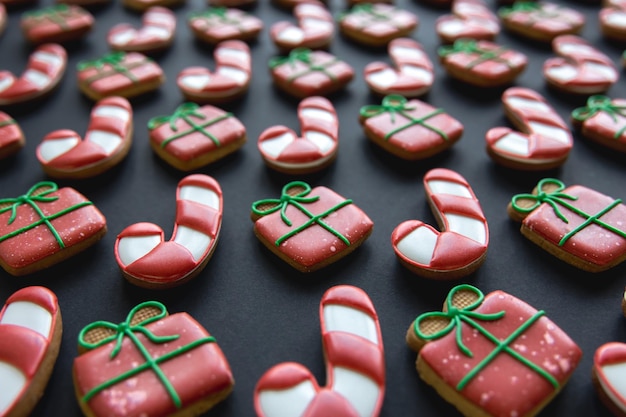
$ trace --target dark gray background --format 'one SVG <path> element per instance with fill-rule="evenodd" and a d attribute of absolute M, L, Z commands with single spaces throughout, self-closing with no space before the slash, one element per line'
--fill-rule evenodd
<path fill-rule="evenodd" d="M 595 394 L 590 377 L 594 349 L 607 341 L 626 341 L 625 325 L 620 308 L 626 264 L 600 274 L 583 273 L 551 256 L 525 239 L 505 212 L 510 196 L 528 191 L 544 176 L 558 177 L 567 184 L 581 184 L 617 198 L 626 198 L 624 155 L 604 149 L 575 134 L 575 146 L 568 161 L 560 169 L 542 173 L 528 174 L 496 166 L 485 153 L 484 134 L 491 127 L 508 125 L 499 102 L 502 89 L 474 89 L 448 78 L 435 58 L 439 41 L 434 32 L 435 17 L 448 12 L 408 0 L 398 0 L 397 5 L 417 13 L 421 24 L 412 37 L 421 42 L 435 65 L 436 81 L 430 93 L 422 99 L 443 108 L 465 125 L 464 137 L 450 150 L 426 161 L 408 162 L 395 158 L 367 141 L 357 121 L 360 107 L 381 101 L 370 94 L 361 74 L 366 64 L 377 59 L 388 60 L 386 49 L 374 50 L 353 43 L 337 35 L 330 50 L 353 65 L 357 76 L 346 90 L 332 97 L 340 118 L 340 150 L 335 164 L 315 175 L 293 177 L 273 172 L 264 165 L 255 143 L 260 133 L 271 125 L 284 124 L 298 130 L 296 108 L 298 101 L 278 92 L 272 85 L 266 62 L 278 53 L 269 38 L 269 26 L 292 15 L 263 0 L 252 11 L 263 18 L 266 26 L 258 41 L 251 45 L 254 68 L 251 90 L 239 101 L 223 108 L 232 111 L 247 127 L 248 143 L 235 154 L 197 171 L 216 177 L 224 191 L 224 217 L 220 242 L 207 268 L 191 282 L 169 291 L 152 291 L 134 287 L 123 279 L 112 254 L 115 237 L 123 228 L 138 221 L 149 221 L 162 225 L 168 239 L 173 228 L 176 183 L 187 174 L 175 170 L 155 156 L 149 147 L 146 123 L 153 116 L 170 114 L 183 100 L 174 80 L 181 69 L 195 64 L 215 68 L 211 48 L 194 40 L 186 22 L 188 13 L 206 8 L 202 0 L 191 0 L 176 11 L 179 25 L 173 47 L 157 59 L 167 74 L 167 83 L 157 92 L 134 100 L 135 139 L 129 155 L 118 167 L 92 180 L 58 181 L 59 185 L 74 187 L 90 198 L 107 217 L 109 231 L 103 240 L 85 252 L 57 266 L 26 277 L 14 277 L 0 270 L 0 303 L 16 290 L 29 285 L 45 285 L 59 296 L 65 326 L 61 352 L 45 395 L 33 414 L 37 416 L 80 416 L 70 377 L 79 329 L 96 320 L 121 321 L 138 302 L 154 299 L 165 302 L 170 312 L 188 311 L 215 336 L 231 364 L 237 382 L 233 394 L 207 414 L 217 417 L 253 417 L 253 389 L 259 377 L 273 365 L 287 360 L 306 364 L 324 385 L 324 369 L 319 330 L 318 305 L 323 292 L 335 284 L 351 284 L 367 290 L 379 313 L 384 338 L 388 384 L 381 416 L 453 416 L 459 414 L 419 378 L 414 368 L 415 354 L 404 344 L 404 333 L 414 318 L 423 312 L 439 309 L 449 289 L 460 282 L 475 284 L 486 293 L 500 288 L 543 310 L 583 348 L 583 360 L 560 395 L 543 411 L 542 416 L 604 416 L 609 414 Z M 252 201 L 278 196 L 283 185 L 295 179 L 329 187 L 351 199 L 374 220 L 374 233 L 358 250 L 337 263 L 310 275 L 299 274 L 256 241 L 249 216 Z M 424 198 L 422 179 L 425 172 L 434 167 L 447 167 L 464 175 L 480 199 L 490 227 L 490 249 L 485 263 L 476 273 L 457 282 L 435 282 L 414 276 L 398 263 L 390 244 L 390 233 L 402 221 L 416 218 L 435 223 Z M 98 57 L 109 51 L 104 36 L 115 23 L 125 21 L 138 25 L 141 17 L 117 2 L 92 11 L 98 20 L 92 32 L 82 41 L 69 46 L 69 67 L 58 89 L 41 103 L 8 110 L 24 129 L 28 144 L 18 155 L 0 162 L 0 198 L 23 195 L 34 183 L 47 179 L 35 158 L 35 149 L 45 134 L 66 127 L 84 134 L 92 104 L 77 89 L 75 66 L 80 60 Z M 515 84 L 540 91 L 566 120 L 573 109 L 584 104 L 586 97 L 572 97 L 546 89 L 540 69 L 545 59 L 553 55 L 549 46 L 529 42 L 502 32 L 496 41 L 529 54 L 529 66 Z M 0 67 L 21 74 L 31 48 L 19 31 L 19 16 L 27 8 L 11 11 L 7 28 L 0 38 Z M 588 15 L 583 36 L 615 60 L 618 67 L 623 46 L 602 40 L 597 20 L 600 4 L 564 2 Z M 623 78 L 607 93 L 612 97 L 626 97 L 626 84 Z M 346 9 L 344 1 L 331 0 L 330 9 L 336 15 Z M 50 5 L 50 0 L 39 0 L 38 7 Z"/>

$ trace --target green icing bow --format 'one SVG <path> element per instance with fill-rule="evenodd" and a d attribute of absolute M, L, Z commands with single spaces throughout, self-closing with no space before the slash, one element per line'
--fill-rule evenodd
<path fill-rule="evenodd" d="M 467 68 L 471 68 L 483 62 L 490 61 L 502 62 L 508 66 L 510 65 L 508 61 L 499 57 L 504 53 L 508 51 L 508 49 L 500 47 L 495 49 L 486 49 L 479 46 L 476 40 L 472 39 L 463 38 L 457 40 L 451 45 L 447 45 L 443 46 L 438 49 L 438 55 L 441 57 L 446 57 L 450 55 L 458 53 L 471 54 L 475 54 L 479 56 L 467 65 Z"/>
<path fill-rule="evenodd" d="M 69 6 L 65 4 L 56 5 L 37 10 L 30 11 L 23 13 L 22 17 L 25 19 L 36 19 L 40 20 L 44 19 L 48 19 L 58 25 L 64 30 L 68 30 L 68 26 L 66 21 L 65 21 L 64 17 L 71 16 L 72 12 Z M 32 27 L 37 23 L 33 23 Z"/>
<path fill-rule="evenodd" d="M 348 16 L 358 14 L 365 14 L 373 18 L 374 20 L 381 21 L 390 20 L 390 15 L 376 11 L 376 8 L 373 3 L 362 3 L 354 5 L 348 12 L 341 14 L 339 19 L 343 19 Z"/>
<path fill-rule="evenodd" d="M 290 81 L 310 73 L 318 71 L 323 73 L 328 76 L 332 80 L 336 80 L 336 77 L 325 69 L 339 61 L 337 59 L 333 59 L 323 64 L 314 64 L 311 56 L 313 51 L 311 49 L 300 47 L 301 48 L 296 48 L 291 51 L 288 56 L 275 57 L 269 60 L 269 67 L 273 69 L 287 64 L 294 68 L 298 62 L 307 66 L 307 69 L 299 73 L 290 76 L 288 80 Z"/>
<path fill-rule="evenodd" d="M 129 338 L 144 358 L 146 362 L 127 371 L 110 380 L 106 381 L 92 389 L 83 396 L 82 400 L 86 402 L 103 390 L 134 376 L 146 370 L 152 370 L 163 385 L 177 408 L 182 407 L 182 402 L 174 387 L 162 370 L 159 364 L 181 355 L 204 344 L 215 342 L 215 338 L 210 336 L 198 339 L 191 343 L 177 348 L 154 359 L 135 333 L 139 333 L 146 337 L 152 344 L 161 344 L 171 342 L 178 339 L 181 335 L 157 336 L 144 326 L 167 317 L 167 311 L 164 305 L 155 301 L 148 301 L 135 306 L 129 313 L 125 321 L 119 324 L 115 324 L 107 321 L 98 321 L 90 324 L 81 330 L 78 338 L 80 346 L 87 349 L 95 349 L 113 342 L 115 343 L 110 355 L 111 360 L 115 358 L 121 350 L 124 338 Z M 95 343 L 88 342 L 86 338 L 87 333 L 98 328 L 113 330 L 113 334 Z M 136 313 L 145 308 L 155 308 L 160 312 L 154 316 L 146 318 L 135 324 L 131 324 Z"/>
<path fill-rule="evenodd" d="M 501 8 L 498 12 L 499 15 L 505 17 L 513 13 L 519 12 L 524 13 L 533 13 L 542 10 L 542 6 L 536 2 L 532 1 L 519 1 L 510 6 Z"/>
<path fill-rule="evenodd" d="M 586 106 L 577 108 L 571 113 L 572 117 L 573 118 L 578 121 L 584 121 L 596 115 L 597 113 L 602 112 L 607 113 L 612 119 L 614 123 L 618 123 L 618 116 L 626 118 L 626 106 L 622 106 L 614 105 L 609 97 L 602 95 L 593 95 L 587 99 Z M 618 139 L 623 134 L 626 129 L 626 125 L 614 133 L 614 139 Z"/>

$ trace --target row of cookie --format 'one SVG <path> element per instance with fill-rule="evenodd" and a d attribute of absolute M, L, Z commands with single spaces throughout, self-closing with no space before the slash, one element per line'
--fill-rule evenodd
<path fill-rule="evenodd" d="M 582 353 L 578 345 L 540 310 L 503 291 L 495 291 L 486 295 L 471 285 L 459 285 L 450 290 L 442 311 L 422 313 L 409 327 L 405 342 L 418 353 L 416 367 L 420 377 L 465 416 L 496 415 L 535 416 L 559 393 L 578 366 Z M 121 324 L 99 321 L 84 327 L 79 336 L 79 356 L 74 360 L 73 373 L 77 399 L 83 412 L 88 416 L 125 415 L 132 413 L 149 413 L 154 416 L 187 416 L 205 412 L 230 394 L 235 383 L 230 366 L 215 338 L 187 313 L 169 315 L 163 303 L 151 301 L 138 304 Z M 386 380 L 383 340 L 378 315 L 367 293 L 356 287 L 341 284 L 326 291 L 320 302 L 320 319 L 327 383 L 321 387 L 307 368 L 297 363 L 287 362 L 276 365 L 262 375 L 255 387 L 254 406 L 258 417 L 378 416 L 384 401 Z M 0 356 L 5 358 L 0 373 L 5 384 L 5 393 L 0 404 L 0 416 L 27 416 L 44 391 L 60 349 L 62 328 L 59 303 L 54 293 L 43 287 L 28 287 L 13 293 L 0 313 L 0 331 L 8 343 L 0 344 Z M 601 398 L 620 416 L 626 408 L 622 371 L 626 350 L 623 343 L 609 343 L 598 348 L 594 358 L 593 379 Z M 132 398 L 132 407 L 122 413 L 116 404 Z M 138 388 L 142 390 L 143 396 L 134 395 Z"/>

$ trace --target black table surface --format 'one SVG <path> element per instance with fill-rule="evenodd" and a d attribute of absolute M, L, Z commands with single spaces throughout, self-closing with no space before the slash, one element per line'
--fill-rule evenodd
<path fill-rule="evenodd" d="M 178 26 L 174 45 L 157 59 L 168 79 L 158 91 L 132 100 L 135 126 L 134 142 L 127 158 L 115 168 L 93 179 L 56 181 L 61 186 L 72 186 L 92 200 L 107 218 L 108 234 L 90 249 L 52 268 L 19 278 L 0 270 L 0 300 L 28 285 L 45 285 L 57 294 L 62 311 L 64 328 L 61 351 L 45 394 L 34 411 L 34 416 L 75 416 L 81 413 L 73 392 L 72 362 L 77 353 L 77 335 L 84 326 L 99 319 L 120 323 L 133 306 L 148 299 L 162 301 L 171 313 L 188 311 L 213 334 L 230 362 L 236 382 L 233 394 L 206 414 L 216 417 L 254 417 L 253 392 L 256 382 L 268 368 L 283 361 L 296 361 L 308 366 L 323 386 L 325 371 L 320 338 L 318 310 L 321 295 L 333 285 L 350 284 L 366 290 L 379 313 L 385 348 L 387 387 L 381 416 L 453 416 L 459 414 L 418 377 L 414 366 L 416 355 L 404 343 L 405 332 L 417 314 L 440 309 L 447 292 L 458 283 L 471 283 L 486 293 L 500 288 L 543 310 L 581 346 L 584 358 L 561 393 L 542 411 L 541 416 L 609 416 L 594 390 L 590 377 L 594 350 L 608 341 L 626 341 L 626 325 L 620 308 L 626 264 L 598 274 L 583 272 L 551 256 L 519 234 L 519 226 L 507 218 L 506 207 L 513 194 L 529 192 L 541 177 L 557 177 L 568 185 L 582 184 L 616 198 L 626 198 L 624 155 L 595 145 L 575 132 L 575 146 L 563 167 L 546 172 L 526 173 L 498 166 L 485 152 L 485 131 L 494 126 L 509 126 L 499 99 L 504 88 L 486 89 L 472 88 L 448 77 L 435 56 L 439 41 L 434 30 L 435 18 L 450 11 L 407 0 L 398 0 L 395 5 L 418 14 L 421 23 L 411 37 L 421 42 L 435 66 L 435 84 L 422 100 L 443 108 L 465 125 L 464 137 L 451 149 L 430 159 L 410 163 L 388 154 L 366 139 L 357 119 L 360 107 L 381 102 L 369 92 L 363 78 L 363 67 L 374 60 L 388 61 L 387 48 L 373 49 L 356 44 L 337 34 L 329 50 L 352 65 L 357 76 L 345 90 L 331 97 L 340 118 L 340 149 L 336 163 L 319 173 L 292 177 L 266 168 L 255 143 L 265 128 L 282 123 L 299 131 L 296 111 L 297 101 L 274 88 L 266 65 L 278 52 L 268 35 L 272 23 L 293 18 L 291 13 L 263 0 L 250 10 L 266 22 L 258 41 L 251 44 L 254 77 L 248 93 L 238 101 L 221 107 L 234 113 L 247 127 L 248 141 L 242 149 L 220 161 L 195 171 L 211 175 L 219 181 L 224 192 L 224 216 L 219 244 L 208 266 L 194 280 L 166 292 L 135 287 L 123 278 L 113 256 L 115 236 L 128 225 L 145 220 L 162 226 L 168 239 L 174 223 L 176 185 L 186 174 L 162 162 L 149 147 L 146 123 L 151 117 L 171 113 L 184 100 L 174 81 L 179 71 L 194 64 L 214 68 L 212 48 L 195 40 L 187 24 L 188 14 L 208 7 L 202 0 L 190 0 L 176 11 Z M 294 179 L 330 187 L 362 208 L 376 224 L 370 238 L 352 254 L 318 272 L 302 275 L 272 254 L 255 238 L 249 215 L 252 201 L 279 196 L 284 184 Z M 425 200 L 422 178 L 428 170 L 438 167 L 451 168 L 466 177 L 480 200 L 489 223 L 490 245 L 485 263 L 477 272 L 458 281 L 431 281 L 412 274 L 399 263 L 390 244 L 390 232 L 403 220 L 419 219 L 436 224 Z M 36 182 L 48 180 L 35 157 L 35 149 L 47 132 L 65 128 L 84 133 L 93 103 L 79 92 L 74 68 L 80 60 L 96 58 L 109 51 L 104 37 L 113 24 L 125 21 L 138 26 L 142 17 L 116 2 L 93 10 L 97 24 L 84 40 L 68 46 L 68 69 L 56 91 L 42 102 L 7 110 L 23 128 L 28 143 L 16 156 L 0 161 L 0 198 L 20 196 Z M 587 96 L 568 96 L 547 88 L 541 72 L 543 61 L 553 55 L 550 46 L 530 42 L 502 31 L 496 42 L 528 54 L 530 64 L 514 84 L 531 88 L 543 94 L 566 121 L 574 108 L 584 105 Z M 32 49 L 19 30 L 21 12 L 51 4 L 50 0 L 43 0 L 31 6 L 9 11 L 8 25 L 0 40 L 0 68 L 20 74 Z M 611 57 L 619 67 L 624 46 L 604 40 L 599 30 L 597 3 L 561 2 L 585 13 L 588 19 L 581 35 Z M 626 84 L 623 78 L 606 93 L 612 97 L 626 97 Z M 334 16 L 347 9 L 345 2 L 331 0 L 329 6 Z"/>

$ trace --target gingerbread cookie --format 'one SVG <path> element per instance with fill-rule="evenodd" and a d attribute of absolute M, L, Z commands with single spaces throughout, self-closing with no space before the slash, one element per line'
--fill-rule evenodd
<path fill-rule="evenodd" d="M 405 37 L 409 37 L 419 24 L 419 19 L 414 13 L 396 7 L 392 5 L 381 3 L 364 3 L 354 5 L 349 11 L 341 15 L 339 19 L 339 25 L 341 33 L 348 38 L 358 43 L 368 46 L 380 47 L 386 45 L 393 39 Z"/>
<path fill-rule="evenodd" d="M 427 278 L 440 279 L 456 279 L 474 272 L 482 265 L 486 257 L 489 239 L 488 224 L 479 202 L 470 185 L 460 174 L 447 169 L 439 168 L 428 171 L 424 177 L 424 186 L 428 202 L 434 213 L 441 232 L 419 220 L 406 221 L 397 226 L 392 233 L 391 240 L 393 248 L 401 263 L 414 273 Z"/>
<path fill-rule="evenodd" d="M 508 167 L 524 170 L 543 170 L 555 168 L 563 164 L 567 158 L 573 146 L 573 140 L 569 127 L 543 96 L 533 90 L 521 87 L 510 87 L 501 95 L 505 113 L 511 122 L 520 132 L 515 131 L 507 127 L 498 127 L 490 129 L 486 134 L 487 152 L 492 159 L 498 163 Z"/>
<path fill-rule="evenodd" d="M 264 245 L 280 258 L 301 272 L 313 272 L 349 254 L 363 243 L 372 232 L 373 223 L 368 216 L 349 199 L 346 199 L 328 188 L 320 186 L 312 189 L 308 184 L 300 181 L 295 181 L 284 185 L 280 199 L 266 199 L 253 202 L 251 217 L 254 223 L 254 233 Z"/>
<path fill-rule="evenodd" d="M 78 85 L 82 92 L 90 98 L 97 101 L 110 96 L 119 96 L 130 98 L 152 91 L 160 87 L 165 82 L 165 76 L 160 66 L 145 55 L 135 52 L 126 53 L 121 51 L 116 51 L 105 55 L 97 59 L 79 62 L 77 69 Z"/>
<path fill-rule="evenodd" d="M 498 12 L 504 27 L 510 32 L 531 40 L 543 42 L 550 42 L 558 36 L 562 35 L 579 33 L 582 29 L 585 23 L 585 16 L 581 13 L 571 8 L 548 2 L 519 0 L 512 5 L 500 8 Z"/>
<path fill-rule="evenodd" d="M 359 120 L 367 137 L 376 144 L 392 154 L 407 160 L 414 160 L 426 158 L 436 154 L 450 147 L 460 139 L 463 133 L 463 125 L 443 110 L 416 99 L 410 100 L 398 95 L 392 95 L 384 97 L 381 105 L 368 105 L 361 108 Z"/>
<path fill-rule="evenodd" d="M 174 38 L 176 27 L 176 17 L 173 11 L 163 7 L 155 6 L 149 8 L 143 13 L 142 20 L 142 26 L 138 29 L 136 29 L 128 23 L 117 24 L 108 31 L 107 41 L 111 49 L 119 51 L 148 53 L 153 52 L 158 52 L 171 46 Z"/>
<path fill-rule="evenodd" d="M 59 4 L 41 9 L 26 12 L 22 15 L 20 23 L 21 29 L 25 37 L 31 42 L 37 44 L 41 44 L 46 42 L 55 43 L 60 43 L 68 41 L 73 41 L 82 38 L 91 31 L 94 23 L 94 18 L 91 13 L 80 6 L 63 4 Z"/>
<path fill-rule="evenodd" d="M 80 355 L 73 360 L 73 377 L 76 397 L 85 416 L 101 417 L 108 416 L 141 416 L 163 417 L 175 415 L 183 417 L 202 414 L 227 397 L 233 389 L 234 380 L 230 366 L 215 338 L 209 334 L 205 328 L 186 312 L 169 315 L 164 305 L 155 301 L 148 301 L 135 306 L 129 313 L 125 321 L 119 324 L 103 321 L 94 322 L 83 328 L 78 337 Z"/>
<path fill-rule="evenodd" d="M 2 395 L 0 403 L 0 416 L 29 416 L 43 394 L 54 367 L 59 352 L 62 336 L 62 322 L 60 309 L 56 295 L 48 289 L 40 286 L 31 286 L 19 290 L 11 295 L 0 312 L 0 356 L 2 365 L 0 369 L 0 379 L 3 384 Z"/>
<path fill-rule="evenodd" d="M 618 342 L 610 342 L 602 345 L 596 350 L 593 358 L 592 379 L 597 392 L 600 398 L 607 407 L 617 416 L 626 416 L 626 394 L 623 381 L 624 377 L 624 367 L 626 363 L 626 344 Z"/>
<path fill-rule="evenodd" d="M 434 73 L 432 63 L 420 44 L 409 38 L 399 38 L 391 41 L 388 46 L 388 53 L 394 65 L 394 69 L 384 62 L 379 61 L 373 62 L 367 65 L 364 70 L 364 78 L 371 91 L 382 96 L 397 94 L 410 98 L 426 94 L 430 89 L 434 81 Z"/>
<path fill-rule="evenodd" d="M 46 268 L 66 259 L 86 249 L 102 238 L 106 232 L 106 219 L 96 207 L 80 193 L 70 187 L 60 188 L 53 182 L 45 181 L 36 184 L 24 195 L 13 198 L 0 198 L 0 266 L 13 275 L 24 275 Z"/>
<path fill-rule="evenodd" d="M 602 145 L 621 152 L 626 152 L 626 99 L 612 99 L 606 96 L 600 95 L 595 95 L 588 98 L 586 106 L 575 109 L 571 114 L 574 127 L 581 131 L 583 136 Z"/>
<path fill-rule="evenodd" d="M 458 39 L 465 38 L 479 40 L 486 40 L 493 41 L 500 31 L 499 21 L 497 17 L 487 6 L 483 0 L 454 0 L 452 4 L 452 13 L 440 17 L 436 19 L 435 29 L 440 39 L 444 43 L 452 43 Z"/>
<path fill-rule="evenodd" d="M 177 78 L 177 84 L 186 100 L 202 103 L 210 103 L 215 104 L 227 102 L 240 98 L 248 89 L 252 75 L 252 70 L 250 49 L 245 42 L 237 40 L 219 42 L 214 51 L 214 57 L 216 65 L 214 73 L 207 68 L 195 66 L 184 69 L 180 72 Z"/>
<path fill-rule="evenodd" d="M 326 96 L 342 89 L 351 82 L 354 76 L 354 70 L 350 65 L 328 52 L 303 48 L 296 48 L 290 52 L 288 56 L 276 57 L 270 60 L 269 65 L 273 81 L 280 89 L 298 98 L 304 98 L 317 95 Z"/>
<path fill-rule="evenodd" d="M 84 140 L 75 131 L 66 129 L 54 131 L 46 135 L 38 147 L 36 153 L 38 159 L 47 175 L 58 178 L 86 178 L 101 174 L 121 162 L 129 152 L 132 143 L 133 127 L 133 113 L 131 105 L 124 97 L 108 97 L 97 102 L 92 110 L 89 124 Z"/>
<path fill-rule="evenodd" d="M 521 222 L 521 233 L 531 241 L 558 258 L 580 269 L 591 272 L 600 272 L 617 265 L 626 259 L 626 206 L 621 203 L 621 199 L 614 199 L 599 192 L 580 185 L 571 186 L 566 188 L 564 183 L 557 179 L 546 178 L 541 180 L 531 194 L 519 194 L 513 197 L 507 209 L 511 219 Z"/>
<path fill-rule="evenodd" d="M 200 106 L 194 103 L 184 103 L 177 108 L 173 114 L 152 118 L 148 123 L 151 147 L 161 158 L 179 170 L 188 171 L 205 166 L 239 149 L 246 142 L 247 138 L 245 126 L 232 114 L 210 105 Z"/>
<path fill-rule="evenodd" d="M 222 222 L 223 204 L 222 191 L 218 182 L 213 178 L 203 174 L 195 174 L 184 177 L 179 183 L 176 193 L 176 217 L 172 238 L 168 241 L 164 241 L 164 232 L 158 225 L 150 223 L 137 223 L 127 227 L 118 235 L 115 244 L 115 258 L 125 278 L 135 285 L 148 288 L 167 288 L 183 284 L 200 273 L 208 263 L 217 245 Z"/>
<path fill-rule="evenodd" d="M 528 61 L 526 55 L 520 52 L 500 46 L 490 41 L 477 41 L 470 39 L 458 39 L 451 45 L 446 45 L 439 48 L 438 53 L 442 65 L 449 75 L 461 81 L 480 87 L 495 87 L 505 85 L 514 81 L 525 69 Z"/>
<path fill-rule="evenodd" d="M 418 353 L 416 368 L 421 378 L 465 416 L 506 416 L 533 417 L 559 393 L 575 370 L 582 356 L 581 350 L 569 336 L 547 317 L 543 310 L 538 311 L 523 301 L 502 291 L 494 291 L 485 296 L 478 288 L 466 284 L 455 287 L 449 292 L 442 311 L 427 312 L 418 316 L 408 329 L 406 339 L 408 346 Z"/>
<path fill-rule="evenodd" d="M 235 8 L 217 7 L 211 7 L 203 11 L 191 14 L 187 23 L 195 36 L 200 40 L 210 44 L 216 44 L 223 41 L 230 40 L 252 41 L 256 39 L 264 27 L 263 21 L 255 16 L 251 14 Z"/>
<path fill-rule="evenodd" d="M 619 74 L 611 58 L 598 50 L 582 38 L 572 35 L 563 35 L 555 38 L 552 42 L 552 48 L 559 57 L 547 59 L 543 66 L 544 77 L 549 86 L 564 92 L 578 94 L 596 94 L 605 92 L 618 80 Z"/>
<path fill-rule="evenodd" d="M 296 48 L 324 49 L 329 47 L 334 35 L 334 19 L 327 7 L 322 3 L 316 0 L 310 0 L 295 6 L 293 10 L 294 15 L 298 22 L 297 26 L 289 21 L 280 21 L 273 24 L 270 30 L 270 37 L 274 43 L 281 51 L 286 52 Z"/>
<path fill-rule="evenodd" d="M 64 48 L 57 44 L 45 44 L 36 48 L 30 55 L 26 69 L 19 78 L 8 71 L 0 71 L 0 106 L 17 104 L 38 99 L 48 94 L 56 88 L 64 74 L 67 62 L 67 54 Z"/>
<path fill-rule="evenodd" d="M 25 138 L 23 132 L 15 119 L 5 113 L 0 111 L 0 159 L 5 158 L 14 154 L 24 147 L 25 143 Z"/>
<path fill-rule="evenodd" d="M 327 167 L 335 160 L 338 148 L 339 121 L 334 107 L 330 101 L 325 98 L 317 96 L 307 98 L 301 101 L 298 106 L 298 116 L 301 127 L 302 136 L 298 136 L 293 130 L 285 126 L 275 126 L 268 128 L 261 133 L 258 140 L 258 148 L 266 164 L 277 171 L 292 174 L 301 174 L 315 172 Z"/>
<path fill-rule="evenodd" d="M 605 38 L 621 42 L 626 41 L 626 1 L 622 0 L 613 0 L 604 4 L 598 14 L 598 17 L 600 25 L 600 31 Z"/>
<path fill-rule="evenodd" d="M 368 295 L 361 289 L 346 284 L 329 288 L 320 301 L 320 313 L 322 344 L 326 366 L 327 384 L 321 388 L 311 372 L 303 365 L 293 362 L 285 362 L 274 366 L 263 375 L 256 385 L 254 395 L 255 410 L 259 417 L 279 417 L 286 416 L 285 409 L 291 410 L 288 415 L 295 417 L 354 417 L 358 416 L 377 417 L 381 411 L 385 390 L 385 364 L 383 343 L 379 320 L 373 304 Z"/>

